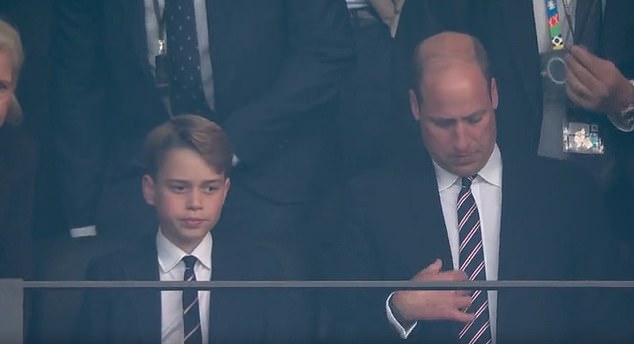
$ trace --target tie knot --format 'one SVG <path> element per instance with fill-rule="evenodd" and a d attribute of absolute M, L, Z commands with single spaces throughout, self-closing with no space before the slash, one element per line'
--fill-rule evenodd
<path fill-rule="evenodd" d="M 473 181 L 477 176 L 477 174 L 474 175 L 466 177 L 462 177 L 462 188 L 470 188 Z"/>
<path fill-rule="evenodd" d="M 182 259 L 185 264 L 187 270 L 188 269 L 193 269 L 196 261 L 197 261 L 197 258 L 195 256 L 189 255 L 188 256 L 184 256 Z"/>

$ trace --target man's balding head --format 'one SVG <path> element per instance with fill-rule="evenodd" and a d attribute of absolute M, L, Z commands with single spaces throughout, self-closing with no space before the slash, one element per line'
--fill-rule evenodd
<path fill-rule="evenodd" d="M 491 78 L 487 54 L 481 42 L 475 37 L 462 33 L 447 31 L 429 37 L 418 44 L 415 50 L 413 58 L 414 74 L 412 80 L 412 87 L 420 97 L 420 89 L 423 78 L 426 73 L 432 73 L 441 72 L 456 64 L 467 63 L 474 63 L 478 65 L 483 75 L 488 82 Z"/>

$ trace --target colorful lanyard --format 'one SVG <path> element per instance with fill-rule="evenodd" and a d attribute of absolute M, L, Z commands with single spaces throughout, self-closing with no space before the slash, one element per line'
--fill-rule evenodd
<path fill-rule="evenodd" d="M 545 0 L 547 17 L 547 20 L 549 28 L 549 32 L 553 49 L 554 50 L 560 50 L 564 49 L 564 41 L 561 32 L 560 18 L 556 0 Z"/>

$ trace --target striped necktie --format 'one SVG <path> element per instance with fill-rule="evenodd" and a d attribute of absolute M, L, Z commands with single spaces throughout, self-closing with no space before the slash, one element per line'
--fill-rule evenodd
<path fill-rule="evenodd" d="M 195 289 L 184 289 L 182 295 L 183 313 L 184 335 L 184 344 L 201 344 L 202 340 L 198 296 L 198 291 Z M 194 268 L 197 258 L 190 255 L 182 258 L 185 264 L 184 281 L 196 281 L 196 278 Z"/>
<path fill-rule="evenodd" d="M 480 220 L 476 203 L 471 190 L 471 185 L 473 180 L 477 175 L 462 178 L 462 187 L 458 196 L 457 207 L 460 244 L 459 251 L 460 270 L 464 271 L 469 280 L 486 280 L 486 276 Z M 483 290 L 476 290 L 472 295 L 472 305 L 465 311 L 475 314 L 474 320 L 466 324 L 459 333 L 459 342 L 462 344 L 482 344 L 491 343 L 492 338 L 490 327 L 487 292 Z"/>

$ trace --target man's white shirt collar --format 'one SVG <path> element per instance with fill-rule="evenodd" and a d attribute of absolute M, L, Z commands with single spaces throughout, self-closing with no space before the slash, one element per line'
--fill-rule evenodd
<path fill-rule="evenodd" d="M 496 144 L 487 162 L 478 173 L 479 178 L 476 178 L 500 188 L 502 184 L 502 160 L 500 152 Z M 460 177 L 446 170 L 433 161 L 439 192 L 443 191 L 455 184 Z"/>

